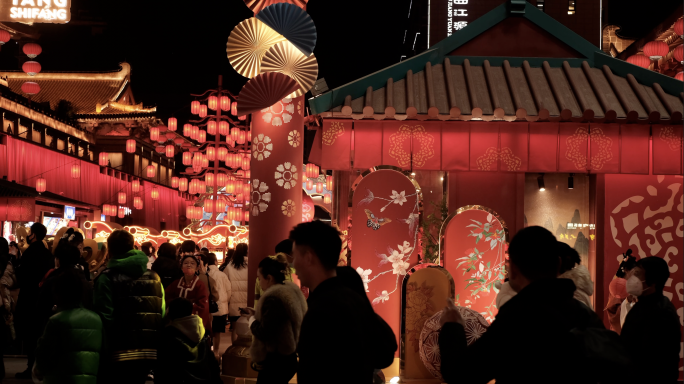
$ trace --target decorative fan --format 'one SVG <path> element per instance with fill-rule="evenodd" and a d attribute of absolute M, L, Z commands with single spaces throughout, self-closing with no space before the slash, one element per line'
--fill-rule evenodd
<path fill-rule="evenodd" d="M 277 3 L 269 6 L 265 8 L 255 16 L 258 19 L 286 38 L 306 56 L 311 55 L 315 46 L 317 38 L 317 34 L 315 26 L 310 16 L 302 9 L 293 4 L 283 3 Z"/>
<path fill-rule="evenodd" d="M 299 84 L 299 89 L 288 96 L 294 98 L 305 94 L 314 84 L 317 78 L 318 72 L 318 68 L 317 61 L 314 55 L 307 57 L 303 54 L 288 41 L 283 41 L 271 47 L 264 56 L 261 63 L 261 72 L 277 72 L 282 73 L 294 79 Z"/>
<path fill-rule="evenodd" d="M 238 115 L 245 115 L 260 111 L 273 105 L 293 92 L 297 90 L 299 86 L 295 80 L 284 74 L 275 72 L 261 73 L 247 82 L 242 89 L 239 95 L 239 100 L 237 108 Z"/>
<path fill-rule="evenodd" d="M 288 3 L 293 4 L 303 9 L 306 7 L 308 0 L 245 0 L 246 5 L 253 11 L 255 15 L 265 8 L 273 4 L 282 3 Z"/>
<path fill-rule="evenodd" d="M 270 47 L 286 39 L 268 26 L 255 18 L 250 18 L 240 23 L 232 30 L 227 42 L 227 56 L 234 69 L 241 75 L 248 78 L 252 78 L 256 76 L 260 73 L 259 67 L 263 56 Z"/>

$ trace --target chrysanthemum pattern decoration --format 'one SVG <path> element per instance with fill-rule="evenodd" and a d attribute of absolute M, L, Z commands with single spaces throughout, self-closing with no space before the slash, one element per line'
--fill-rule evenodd
<path fill-rule="evenodd" d="M 592 126 L 591 129 L 590 136 L 592 152 L 591 161 L 591 170 L 601 170 L 606 163 L 613 159 L 612 149 L 613 145 L 613 141 L 610 137 L 606 136 L 601 128 Z"/>
<path fill-rule="evenodd" d="M 675 151 L 680 151 L 682 147 L 683 138 L 675 133 L 672 127 L 666 127 L 660 130 L 659 139 L 664 141 L 669 145 L 670 150 Z"/>
<path fill-rule="evenodd" d="M 344 135 L 345 131 L 344 122 L 337 121 L 333 121 L 327 129 L 323 129 L 322 140 L 322 144 L 329 146 L 333 145 L 338 137 Z"/>
<path fill-rule="evenodd" d="M 578 170 L 582 170 L 586 168 L 587 164 L 587 158 L 586 147 L 589 134 L 588 128 L 583 126 L 576 128 L 575 133 L 566 139 L 567 148 L 565 155 L 566 159 L 571 161 Z"/>
<path fill-rule="evenodd" d="M 296 211 L 296 206 L 294 202 L 294 201 L 288 199 L 282 203 L 281 209 L 284 216 L 291 217 L 295 215 Z"/>
<path fill-rule="evenodd" d="M 271 192 L 268 192 L 269 188 L 265 182 L 260 182 L 259 179 L 253 179 L 250 186 L 252 211 L 251 212 L 252 216 L 257 216 L 268 209 L 268 205 L 271 200 Z"/>
<path fill-rule="evenodd" d="M 277 185 L 286 189 L 295 188 L 299 181 L 299 174 L 295 165 L 289 162 L 284 162 L 286 163 L 281 164 L 276 167 L 275 175 L 276 183 Z"/>
<path fill-rule="evenodd" d="M 396 133 L 392 134 L 389 139 L 390 144 L 389 155 L 398 162 L 399 166 L 403 168 L 407 168 L 411 166 L 411 162 L 413 159 L 413 166 L 419 168 L 424 166 L 427 160 L 435 156 L 434 145 L 434 136 L 427 134 L 425 127 L 421 125 L 401 125 Z M 413 147 L 413 156 L 410 151 L 406 151 L 406 142 L 410 143 L 408 148 Z"/>
<path fill-rule="evenodd" d="M 256 160 L 261 161 L 269 157 L 274 146 L 272 142 L 271 138 L 263 134 L 259 134 L 253 137 L 252 144 L 252 152 L 253 156 Z"/>
<path fill-rule="evenodd" d="M 294 113 L 294 106 L 291 98 L 288 97 L 283 99 L 269 107 L 261 110 L 262 114 L 262 118 L 264 122 L 268 123 L 274 126 L 281 126 L 290 122 Z"/>
<path fill-rule="evenodd" d="M 477 159 L 478 169 L 484 171 L 496 170 L 496 165 L 499 159 L 508 171 L 516 171 L 520 169 L 522 162 L 520 158 L 514 154 L 510 148 L 506 147 L 499 149 L 493 147 L 489 147 L 484 154 Z M 493 165 L 495 169 L 491 169 Z"/>
<path fill-rule="evenodd" d="M 288 142 L 291 146 L 296 148 L 297 147 L 301 144 L 301 135 L 295 130 L 289 132 L 288 137 Z"/>

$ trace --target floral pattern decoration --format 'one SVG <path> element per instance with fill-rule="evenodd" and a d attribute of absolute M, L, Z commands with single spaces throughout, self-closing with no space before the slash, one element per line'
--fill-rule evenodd
<path fill-rule="evenodd" d="M 433 292 L 434 286 L 427 285 L 424 280 L 419 287 L 416 282 L 408 283 L 406 289 L 406 334 L 408 341 L 412 342 L 412 345 L 415 352 L 419 352 L 419 337 L 425 323 L 436 311 L 436 307 L 432 301 Z"/>
<path fill-rule="evenodd" d="M 271 138 L 262 134 L 258 134 L 252 141 L 252 151 L 253 157 L 259 161 L 261 161 L 269 157 L 273 148 L 273 144 Z"/>
<path fill-rule="evenodd" d="M 288 216 L 286 217 L 291 217 L 295 214 L 296 210 L 296 208 L 295 204 L 293 200 L 288 199 L 282 203 L 282 207 L 281 207 L 283 215 Z"/>
<path fill-rule="evenodd" d="M 300 145 L 301 141 L 301 136 L 299 132 L 295 130 L 293 130 L 288 133 L 288 142 L 291 146 L 296 148 Z"/>
<path fill-rule="evenodd" d="M 262 117 L 265 122 L 273 125 L 274 126 L 280 126 L 289 123 L 292 119 L 292 115 L 294 112 L 294 107 L 292 103 L 292 99 L 288 97 L 283 99 L 270 107 L 266 108 L 260 111 L 263 113 Z"/>
<path fill-rule="evenodd" d="M 253 216 L 258 216 L 260 212 L 264 212 L 268 209 L 268 204 L 271 200 L 271 193 L 267 192 L 269 188 L 266 183 L 258 181 L 260 179 L 253 179 L 250 185 L 251 198 L 252 198 L 251 205 L 252 203 L 251 214 Z"/>
<path fill-rule="evenodd" d="M 322 143 L 325 145 L 329 146 L 333 145 L 338 137 L 344 135 L 345 131 L 344 123 L 337 121 L 332 121 L 328 127 L 323 126 Z"/>
<path fill-rule="evenodd" d="M 276 183 L 277 185 L 286 189 L 294 188 L 298 182 L 298 176 L 297 167 L 293 164 L 289 162 L 285 162 L 284 164 L 281 164 L 276 167 L 275 175 Z"/>

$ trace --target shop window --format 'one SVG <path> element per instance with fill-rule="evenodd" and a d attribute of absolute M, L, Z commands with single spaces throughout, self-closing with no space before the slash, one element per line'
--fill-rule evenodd
<path fill-rule="evenodd" d="M 570 15 L 574 15 L 576 10 L 576 0 L 568 0 L 568 14 Z"/>
<path fill-rule="evenodd" d="M 537 174 L 526 174 L 524 201 L 524 214 L 525 226 L 543 226 L 555 235 L 558 241 L 566 243 L 578 251 L 582 260 L 582 264 L 592 269 L 589 263 L 589 256 L 590 250 L 595 248 L 595 241 L 596 233 L 595 223 L 590 222 L 589 176 L 582 174 L 574 174 L 570 180 L 571 174 L 554 173 L 541 176 Z M 545 187 L 543 191 L 540 189 L 541 184 Z M 543 177 L 543 184 L 538 178 Z M 569 189 L 570 181 L 573 188 Z"/>
<path fill-rule="evenodd" d="M 65 141 L 60 139 L 57 139 L 57 148 L 59 151 L 63 151 L 65 148 Z"/>
<path fill-rule="evenodd" d="M 537 0 L 537 7 L 540 11 L 544 12 L 545 0 Z"/>
<path fill-rule="evenodd" d="M 136 154 L 134 157 L 134 175 L 139 175 L 140 169 L 140 159 L 139 155 Z"/>
<path fill-rule="evenodd" d="M 158 182 L 165 185 L 170 185 L 170 179 L 167 178 L 167 168 L 164 166 L 160 165 L 158 168 L 159 172 L 158 178 Z"/>
<path fill-rule="evenodd" d="M 148 159 L 144 158 L 142 158 L 142 163 L 141 161 L 142 167 L 140 170 L 139 176 L 140 174 L 141 176 L 142 177 L 148 179 L 145 171 L 150 162 L 149 161 Z"/>
<path fill-rule="evenodd" d="M 47 147 L 51 147 L 53 140 L 54 140 L 53 137 L 46 134 L 45 137 L 45 146 Z"/>
<path fill-rule="evenodd" d="M 108 158 L 112 168 L 114 168 L 120 170 L 123 164 L 123 154 L 121 153 L 108 153 Z"/>

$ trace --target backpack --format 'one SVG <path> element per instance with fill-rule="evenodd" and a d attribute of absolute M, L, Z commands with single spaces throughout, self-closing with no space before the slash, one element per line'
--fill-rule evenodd
<path fill-rule="evenodd" d="M 588 382 L 597 382 L 603 384 L 612 383 L 616 383 L 620 384 L 629 381 L 629 376 L 631 361 L 621 340 L 619 335 L 615 332 L 604 328 L 587 327 L 585 328 L 574 328 L 570 330 L 570 335 L 581 361 L 574 366 L 581 368 L 580 375 Z"/>

